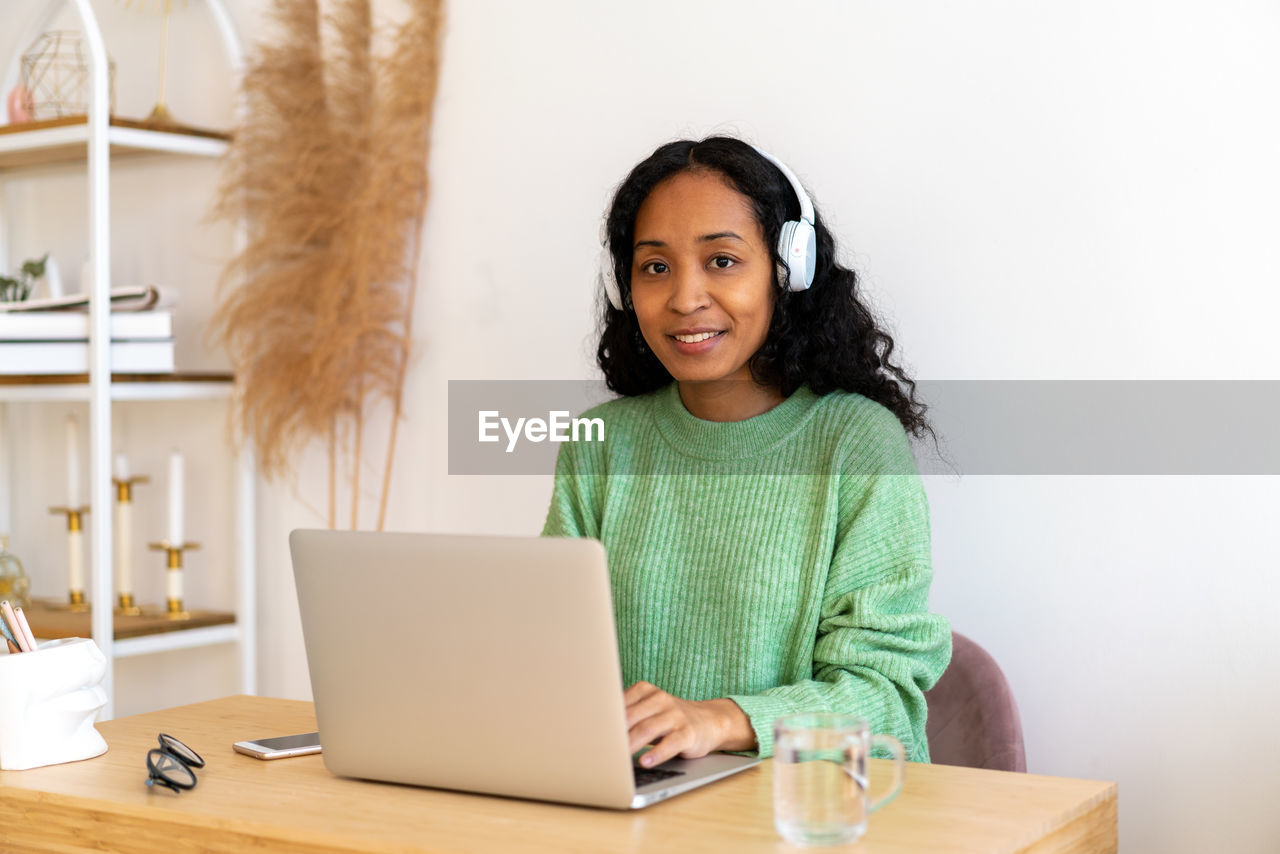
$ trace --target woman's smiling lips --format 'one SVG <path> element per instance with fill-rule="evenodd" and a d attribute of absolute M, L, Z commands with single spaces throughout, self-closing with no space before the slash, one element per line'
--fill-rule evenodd
<path fill-rule="evenodd" d="M 667 335 L 677 352 L 683 355 L 695 355 L 707 352 L 715 347 L 726 330 L 721 330 L 706 328 L 697 328 L 693 329 L 681 329 Z"/>

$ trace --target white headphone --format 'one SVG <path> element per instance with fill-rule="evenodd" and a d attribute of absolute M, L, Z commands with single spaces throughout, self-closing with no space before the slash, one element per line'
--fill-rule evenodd
<path fill-rule="evenodd" d="M 800 203 L 802 219 L 783 222 L 776 251 L 783 260 L 778 269 L 779 279 L 789 291 L 802 291 L 811 286 L 815 275 L 817 254 L 813 204 L 800 182 L 788 167 L 770 154 L 753 145 L 755 150 L 779 169 L 791 185 Z M 601 224 L 601 249 L 598 262 L 598 284 L 605 292 L 611 305 L 619 311 L 624 308 L 621 292 L 616 278 L 605 224 Z"/>

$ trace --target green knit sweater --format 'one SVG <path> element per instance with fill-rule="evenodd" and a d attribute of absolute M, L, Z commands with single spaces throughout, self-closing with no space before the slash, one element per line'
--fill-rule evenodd
<path fill-rule="evenodd" d="M 778 716 L 801 711 L 840 711 L 868 719 L 873 731 L 898 737 L 913 761 L 928 761 L 924 691 L 935 683 L 951 659 L 949 622 L 927 612 L 931 573 L 928 504 L 905 433 L 893 413 L 861 395 L 839 392 L 818 396 L 804 386 L 767 413 L 739 422 L 705 422 L 686 411 L 674 382 L 651 394 L 610 401 L 583 414 L 605 421 L 604 441 L 563 443 L 543 535 L 598 538 L 607 550 L 622 672 L 627 685 L 643 679 L 684 700 L 730 697 L 743 709 L 753 727 L 761 756 L 772 756 L 772 725 Z"/>

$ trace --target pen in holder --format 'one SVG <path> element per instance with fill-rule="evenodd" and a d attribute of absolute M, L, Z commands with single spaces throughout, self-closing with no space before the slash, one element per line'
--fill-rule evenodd
<path fill-rule="evenodd" d="M 60 506 L 48 508 L 51 514 L 63 514 L 67 516 L 69 596 L 68 603 L 65 607 L 73 611 L 87 611 L 89 607 L 85 600 L 84 585 L 84 546 L 82 524 L 82 516 L 90 511 L 90 506 Z"/>
<path fill-rule="evenodd" d="M 96 716 L 107 700 L 101 684 L 106 668 L 105 658 L 94 642 L 86 637 L 46 641 L 34 651 L 0 656 L 0 769 L 12 771 L 86 759 L 105 753 L 108 745 L 93 725 Z"/>
<path fill-rule="evenodd" d="M 191 615 L 184 607 L 183 600 L 183 553 L 188 550 L 200 549 L 200 543 L 184 542 L 180 544 L 173 544 L 167 541 L 149 543 L 149 549 L 167 552 L 167 601 L 164 615 L 173 620 L 183 620 L 190 619 Z"/>

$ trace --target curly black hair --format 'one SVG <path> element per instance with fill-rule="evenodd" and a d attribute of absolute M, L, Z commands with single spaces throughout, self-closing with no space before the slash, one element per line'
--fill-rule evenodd
<path fill-rule="evenodd" d="M 892 411 L 908 433 L 920 437 L 933 432 L 925 418 L 926 406 L 915 398 L 915 382 L 891 358 L 895 343 L 860 297 L 859 280 L 854 271 L 837 264 L 834 237 L 814 211 L 818 253 L 814 283 L 805 291 L 779 290 L 766 340 L 748 364 L 753 380 L 777 388 L 787 397 L 805 382 L 819 396 L 839 389 L 864 395 Z M 736 190 L 748 198 L 777 266 L 785 264 L 776 249 L 783 222 L 800 219 L 800 203 L 792 186 L 780 170 L 748 143 L 731 137 L 715 136 L 698 141 L 682 140 L 662 145 L 634 168 L 618 188 L 608 211 L 605 228 L 612 265 L 624 304 L 629 304 L 635 222 L 641 205 L 659 183 L 684 171 L 710 171 L 723 175 Z M 647 393 L 669 384 L 673 378 L 645 343 L 634 311 L 614 307 L 600 295 L 601 331 L 596 356 L 610 390 L 627 397 Z"/>

